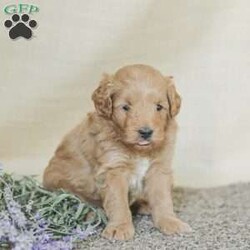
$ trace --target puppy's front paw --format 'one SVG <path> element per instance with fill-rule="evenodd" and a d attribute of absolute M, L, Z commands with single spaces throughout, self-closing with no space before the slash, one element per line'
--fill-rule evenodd
<path fill-rule="evenodd" d="M 186 223 L 183 222 L 179 219 L 173 216 L 169 216 L 158 220 L 158 221 L 155 225 L 161 232 L 168 235 L 171 234 L 178 233 L 191 232 L 192 230 L 190 226 Z"/>
<path fill-rule="evenodd" d="M 108 224 L 102 233 L 102 236 L 108 239 L 123 240 L 128 240 L 133 238 L 135 230 L 134 231 L 134 227 L 132 223 L 124 223 L 122 224 L 116 224 L 118 225 L 112 224 Z"/>

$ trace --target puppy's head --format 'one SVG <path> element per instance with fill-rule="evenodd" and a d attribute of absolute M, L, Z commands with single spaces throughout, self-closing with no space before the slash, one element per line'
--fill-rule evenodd
<path fill-rule="evenodd" d="M 137 150 L 148 151 L 161 146 L 165 139 L 165 133 L 169 120 L 175 117 L 179 111 L 181 103 L 181 99 L 175 88 L 174 82 L 172 77 L 165 77 L 158 71 L 149 66 L 143 65 L 130 65 L 122 68 L 116 72 L 114 76 L 105 75 L 99 86 L 94 92 L 92 96 L 98 114 L 108 119 L 112 120 L 120 132 L 120 136 L 123 143 Z"/>

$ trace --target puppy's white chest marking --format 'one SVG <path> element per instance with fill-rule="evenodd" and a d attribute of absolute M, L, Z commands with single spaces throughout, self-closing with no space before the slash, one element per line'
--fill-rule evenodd
<path fill-rule="evenodd" d="M 130 182 L 130 188 L 135 191 L 137 192 L 141 192 L 143 188 L 143 181 L 148 169 L 149 169 L 150 165 L 150 163 L 148 159 L 146 158 L 139 158 L 135 160 L 135 167 L 134 172 L 131 177 Z"/>

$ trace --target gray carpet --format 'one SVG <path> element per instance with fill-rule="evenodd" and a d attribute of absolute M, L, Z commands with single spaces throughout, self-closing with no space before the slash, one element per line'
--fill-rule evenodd
<path fill-rule="evenodd" d="M 218 249 L 223 250 L 227 249 L 238 250 L 250 250 L 250 183 L 248 184 L 241 184 L 209 189 L 185 189 L 179 188 L 175 190 L 174 195 L 175 210 L 179 217 L 190 224 L 194 231 L 188 234 L 168 236 L 163 235 L 154 228 L 150 216 L 140 216 L 138 215 L 134 217 L 134 222 L 136 230 L 136 234 L 133 240 L 125 242 L 112 242 L 97 236 L 90 238 L 79 246 L 78 249 L 109 250 L 123 249 L 130 250 L 164 249 L 173 250 L 171 249 L 204 250 L 208 249 L 214 250 Z"/>

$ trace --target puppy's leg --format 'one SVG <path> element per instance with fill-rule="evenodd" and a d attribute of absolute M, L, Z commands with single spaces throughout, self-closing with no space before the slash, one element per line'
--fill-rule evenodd
<path fill-rule="evenodd" d="M 83 200 L 90 201 L 88 198 L 92 198 L 94 203 L 99 197 L 98 197 L 94 179 L 90 172 L 87 162 L 74 159 L 67 160 L 54 156 L 45 170 L 43 177 L 43 185 L 46 189 L 51 190 L 55 190 L 61 188 L 75 194 Z"/>
<path fill-rule="evenodd" d="M 128 195 L 128 177 L 126 173 L 120 169 L 116 169 L 110 170 L 106 173 L 104 184 L 101 189 L 101 193 L 103 200 L 103 206 L 109 220 L 108 224 L 104 230 L 102 234 L 105 238 L 112 239 L 123 240 L 127 240 L 132 238 L 134 234 L 134 225 L 133 227 L 131 212 L 129 208 Z"/>
<path fill-rule="evenodd" d="M 192 231 L 189 225 L 183 222 L 174 215 L 173 206 L 171 194 L 172 184 L 172 174 L 164 172 L 159 169 L 153 169 L 148 175 L 146 179 L 145 185 L 145 189 L 148 200 L 151 208 L 152 216 L 154 223 L 155 227 L 156 227 L 162 232 L 166 234 L 179 233 Z"/>

